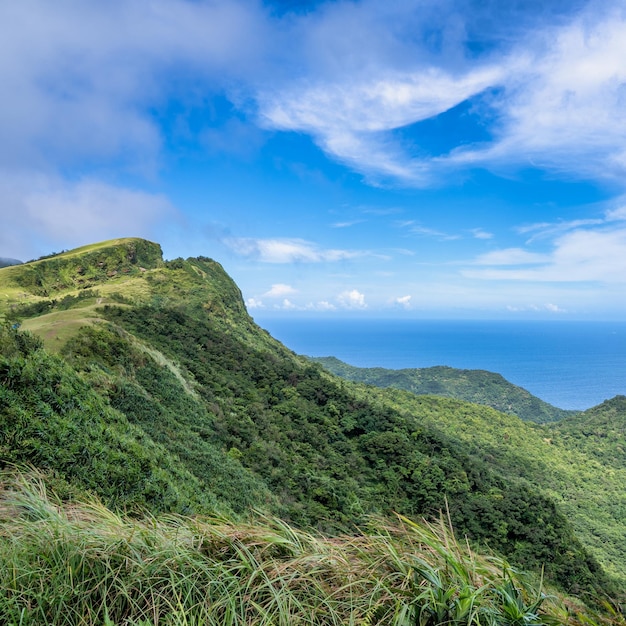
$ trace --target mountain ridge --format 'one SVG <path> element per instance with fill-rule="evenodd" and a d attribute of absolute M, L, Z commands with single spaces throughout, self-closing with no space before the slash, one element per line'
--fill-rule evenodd
<path fill-rule="evenodd" d="M 348 380 L 384 387 L 403 389 L 419 395 L 434 395 L 460 399 L 479 404 L 484 404 L 504 413 L 516 415 L 525 420 L 540 423 L 554 422 L 579 412 L 566 410 L 555 407 L 531 394 L 526 390 L 508 381 L 499 374 L 483 370 L 471 370 L 440 366 L 417 368 L 390 369 L 378 367 L 363 368 L 350 365 L 334 357 L 309 357 L 314 361 L 319 363 L 331 372 Z"/>

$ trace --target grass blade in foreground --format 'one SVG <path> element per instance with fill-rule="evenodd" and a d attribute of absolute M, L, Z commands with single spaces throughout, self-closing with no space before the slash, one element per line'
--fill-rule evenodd
<path fill-rule="evenodd" d="M 398 626 L 585 623 L 592 624 L 599 619 L 553 596 L 548 597 L 500 559 L 477 556 L 457 542 L 445 526 L 423 525 L 401 517 L 396 525 L 374 519 L 365 534 L 328 539 L 294 529 L 279 520 L 263 518 L 251 523 L 236 525 L 223 520 L 177 517 L 131 519 L 116 515 L 97 502 L 60 506 L 35 479 L 5 475 L 0 508 L 0 623 L 18 626 L 122 624 L 129 625 L 340 625 L 393 624 Z"/>

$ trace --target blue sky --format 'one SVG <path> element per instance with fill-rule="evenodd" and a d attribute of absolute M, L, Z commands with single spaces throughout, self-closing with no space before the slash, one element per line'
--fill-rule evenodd
<path fill-rule="evenodd" d="M 549 319 L 626 319 L 626 2 L 429 0 L 306 2 L 261 2 L 250 0 L 56 0 L 24 0 L 0 5 L 0 217 L 0 256 L 26 259 L 112 237 L 141 236 L 162 243 L 166 258 L 206 255 L 219 261 L 239 285 L 252 315 L 258 319 L 281 315 Z"/>

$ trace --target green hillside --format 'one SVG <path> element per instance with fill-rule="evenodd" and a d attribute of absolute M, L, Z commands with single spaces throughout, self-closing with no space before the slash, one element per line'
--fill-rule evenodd
<path fill-rule="evenodd" d="M 159 245 L 140 239 L 130 239 L 113 240 L 83 247 L 24 264 L 5 268 L 0 274 L 0 297 L 3 308 L 28 304 L 57 295 L 88 288 L 96 284 L 100 285 L 119 282 L 129 277 L 133 277 L 162 263 L 162 253 Z"/>
<path fill-rule="evenodd" d="M 619 594 L 617 581 L 626 579 L 619 546 L 604 549 L 587 535 L 590 506 L 575 515 L 561 489 L 587 481 L 595 489 L 607 468 L 580 450 L 576 458 L 585 475 L 578 480 L 575 466 L 563 459 L 563 450 L 543 441 L 551 437 L 541 428 L 476 404 L 356 385 L 330 375 L 319 366 L 290 352 L 255 325 L 245 310 L 239 289 L 216 262 L 204 257 L 163 262 L 158 245 L 131 239 L 90 246 L 29 264 L 0 270 L 0 309 L 9 321 L 3 328 L 0 375 L 3 464 L 29 464 L 44 472 L 50 484 L 68 495 L 90 492 L 116 508 L 225 514 L 243 519 L 259 509 L 297 525 L 335 535 L 362 528 L 372 514 L 435 518 L 446 510 L 459 537 L 467 537 L 472 546 L 499 552 L 516 565 L 539 572 L 563 590 L 588 597 Z M 596 493 L 592 501 L 616 538 L 625 526 L 604 507 L 608 503 Z M 28 328 L 41 337 L 44 345 L 20 332 Z M 529 441 L 517 451 L 512 442 Z M 534 444 L 538 444 L 534 460 L 529 457 Z M 15 296 L 15 285 L 24 290 Z"/>
<path fill-rule="evenodd" d="M 511 479 L 517 478 L 531 484 L 558 506 L 571 522 L 577 534 L 607 570 L 626 584 L 626 490 L 626 467 L 622 458 L 618 459 L 624 438 L 612 439 L 611 430 L 601 427 L 605 415 L 618 415 L 623 424 L 626 420 L 622 399 L 618 398 L 583 413 L 550 425 L 533 425 L 490 409 L 480 412 L 471 409 L 463 402 L 416 395 L 400 390 L 382 390 L 363 386 L 360 393 L 372 401 L 383 400 L 407 416 L 419 414 L 423 423 L 441 429 L 448 437 L 454 437 L 474 459 L 483 459 L 495 471 Z M 590 428 L 586 426 L 586 418 L 593 417 Z M 610 447 L 614 454 L 603 454 Z"/>
<path fill-rule="evenodd" d="M 176 459 L 162 446 L 157 444 L 141 429 L 131 424 L 124 414 L 112 408 L 105 398 L 96 392 L 86 380 L 61 359 L 46 352 L 36 337 L 19 333 L 5 325 L 0 331 L 0 461 L 3 467 L 27 464 L 47 473 L 55 488 L 69 495 L 91 492 L 113 507 L 145 507 L 155 511 L 214 511 L 221 506 L 228 511 L 226 503 L 218 503 L 214 495 L 191 473 L 181 468 Z"/>
<path fill-rule="evenodd" d="M 539 423 L 545 423 L 559 420 L 576 412 L 557 408 L 532 395 L 526 390 L 509 382 L 499 374 L 481 370 L 458 369 L 445 366 L 394 370 L 377 367 L 373 368 L 361 368 L 349 365 L 334 357 L 313 357 L 312 359 L 322 365 L 331 372 L 348 380 L 379 386 L 406 390 L 419 395 L 434 395 L 458 399 L 489 406 L 501 412 L 517 416 L 524 420 Z"/>

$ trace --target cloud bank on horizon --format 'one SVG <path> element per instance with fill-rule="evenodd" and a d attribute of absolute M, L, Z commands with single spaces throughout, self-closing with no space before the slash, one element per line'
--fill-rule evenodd
<path fill-rule="evenodd" d="M 111 237 L 138 235 L 162 241 L 168 255 L 209 254 L 224 262 L 257 313 L 296 311 L 374 314 L 533 315 L 623 316 L 626 294 L 626 9 L 625 1 L 528 3 L 467 0 L 435 0 L 295 2 L 156 0 L 148 4 L 138 1 L 25 0 L 0 6 L 0 74 L 4 93 L 0 103 L 0 256 L 26 258 Z"/>

